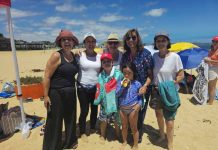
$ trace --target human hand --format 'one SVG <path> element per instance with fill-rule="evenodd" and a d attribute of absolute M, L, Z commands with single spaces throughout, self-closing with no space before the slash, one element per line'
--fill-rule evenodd
<path fill-rule="evenodd" d="M 205 57 L 204 60 L 205 63 L 210 63 L 210 59 L 211 60 L 209 57 Z"/>
<path fill-rule="evenodd" d="M 127 78 L 125 78 L 121 81 L 121 85 L 124 87 L 127 87 L 130 82 L 131 81 Z"/>
<path fill-rule="evenodd" d="M 147 90 L 147 86 L 143 85 L 145 86 L 142 86 L 139 90 L 139 95 L 144 95 L 145 94 Z"/>
<path fill-rule="evenodd" d="M 47 96 L 45 97 L 44 98 L 44 105 L 47 110 L 48 110 L 49 107 L 50 109 L 51 102 L 49 97 Z"/>

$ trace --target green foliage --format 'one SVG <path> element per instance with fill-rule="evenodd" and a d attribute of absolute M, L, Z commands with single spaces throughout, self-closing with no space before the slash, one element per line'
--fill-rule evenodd
<path fill-rule="evenodd" d="M 41 83 L 43 79 L 44 78 L 40 77 L 32 76 L 34 77 L 30 76 L 25 76 L 27 77 L 22 77 L 21 76 L 20 81 L 22 85 L 29 84 L 37 83 Z"/>

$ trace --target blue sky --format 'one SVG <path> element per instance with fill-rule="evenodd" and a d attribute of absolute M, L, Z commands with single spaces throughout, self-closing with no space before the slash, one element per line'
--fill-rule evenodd
<path fill-rule="evenodd" d="M 15 39 L 22 39 L 27 41 L 48 40 L 53 42 L 61 29 L 70 29 L 82 42 L 83 35 L 87 32 L 93 32 L 96 36 L 98 42 L 105 41 L 109 33 L 114 32 L 119 34 L 120 38 L 131 28 L 137 28 L 142 38 L 144 43 L 153 43 L 153 38 L 156 32 L 165 31 L 169 33 L 172 42 L 186 41 L 193 42 L 210 42 L 211 37 L 218 34 L 218 21 L 217 17 L 218 7 L 218 0 L 139 0 L 117 0 L 115 1 L 107 0 L 41 0 L 12 0 L 12 5 L 11 9 L 13 20 L 14 31 Z M 0 8 L 0 32 L 8 37 L 6 20 L 3 8 Z"/>

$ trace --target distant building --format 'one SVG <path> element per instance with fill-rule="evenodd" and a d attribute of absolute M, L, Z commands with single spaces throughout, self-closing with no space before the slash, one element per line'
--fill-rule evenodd
<path fill-rule="evenodd" d="M 15 40 L 15 46 L 17 50 L 43 50 L 48 49 L 55 48 L 55 43 L 54 43 L 47 41 L 37 41 L 29 42 L 21 40 Z M 1 33 L 0 35 L 0 51 L 10 51 L 11 49 L 10 40 L 9 38 L 5 38 Z"/>

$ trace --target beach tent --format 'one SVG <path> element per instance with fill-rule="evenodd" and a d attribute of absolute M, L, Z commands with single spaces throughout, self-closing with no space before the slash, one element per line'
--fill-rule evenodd
<path fill-rule="evenodd" d="M 11 5 L 11 1 L 9 0 L 0 0 L 0 9 L 4 9 L 6 10 L 6 14 L 8 25 L 10 37 L 10 39 L 12 51 L 13 60 L 16 77 L 16 79 L 18 90 L 18 95 L 17 95 L 20 105 L 21 112 L 22 122 L 19 128 L 22 132 L 23 135 L 25 133 L 23 132 L 28 132 L 26 126 L 27 128 L 28 124 L 26 121 L 26 117 L 24 111 L 22 95 L 21 87 L 20 82 L 19 70 L 18 65 L 16 53 L 16 49 L 15 47 L 13 31 L 12 24 L 11 13 L 10 9 Z"/>

